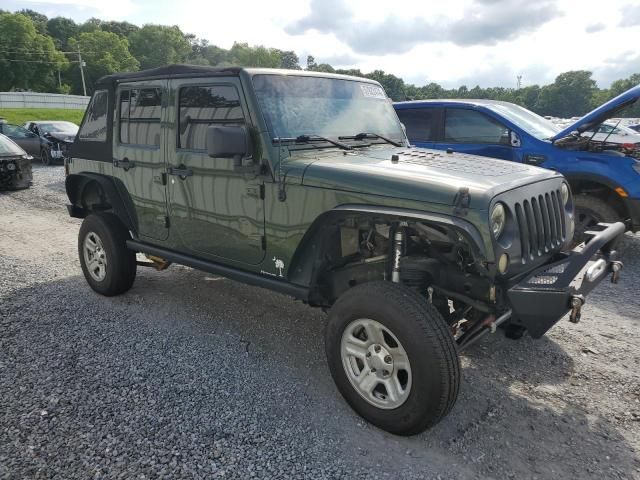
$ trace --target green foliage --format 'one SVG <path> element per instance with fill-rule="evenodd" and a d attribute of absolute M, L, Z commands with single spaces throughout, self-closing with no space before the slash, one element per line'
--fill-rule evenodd
<path fill-rule="evenodd" d="M 21 125 L 27 121 L 36 120 L 49 120 L 53 119 L 63 121 L 69 121 L 79 125 L 84 114 L 84 110 L 62 109 L 0 109 L 0 118 L 4 118 L 9 124 Z"/>
<path fill-rule="evenodd" d="M 63 50 L 68 49 L 68 43 L 69 39 L 75 36 L 79 33 L 79 26 L 71 19 L 63 17 L 54 17 L 56 18 L 49 19 L 47 23 L 47 28 L 48 34 L 52 37 L 57 48 Z"/>
<path fill-rule="evenodd" d="M 85 76 L 87 85 L 91 86 L 101 77 L 108 74 L 125 71 L 136 71 L 139 67 L 139 62 L 130 54 L 128 40 L 116 34 L 100 30 L 89 32 L 84 32 L 69 40 L 69 47 L 73 51 L 81 50 L 83 59 L 86 63 Z M 82 92 L 81 77 L 78 64 L 74 64 L 66 76 L 70 78 L 73 87 L 73 91 Z"/>
<path fill-rule="evenodd" d="M 38 12 L 34 11 L 30 9 L 22 9 L 19 13 L 28 17 L 31 19 L 38 33 L 42 35 L 47 35 L 47 24 L 48 20 L 47 16 Z"/>
<path fill-rule="evenodd" d="M 593 73 L 586 71 L 570 71 L 559 75 L 553 84 L 547 85 L 542 88 L 535 106 L 535 110 L 544 115 L 551 115 L 561 117 L 581 116 L 590 111 L 592 106 L 592 97 L 596 90 L 596 83 L 591 77 Z"/>
<path fill-rule="evenodd" d="M 261 46 L 250 47 L 247 43 L 234 43 L 228 54 L 228 62 L 233 65 L 240 66 L 249 67 L 280 68 L 282 63 L 280 51 L 276 49 L 272 49 Z"/>
<path fill-rule="evenodd" d="M 192 45 L 178 26 L 166 26 L 149 24 L 129 34 L 130 50 L 133 55 L 138 61 L 141 68 L 146 69 L 174 63 L 184 63 L 188 60 L 192 53 Z"/>
<path fill-rule="evenodd" d="M 14 14 L 6 13 L 0 15 L 0 37 L 2 41 L 2 49 L 0 49 L 0 91 L 5 91 L 18 89 L 42 91 L 52 91 L 56 83 L 56 72 L 67 67 L 68 62 L 64 55 L 57 50 L 51 37 L 38 33 L 33 21 L 29 16 L 18 13 Z"/>

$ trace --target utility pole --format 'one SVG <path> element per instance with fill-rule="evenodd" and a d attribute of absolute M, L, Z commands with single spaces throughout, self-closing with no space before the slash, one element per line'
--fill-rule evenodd
<path fill-rule="evenodd" d="M 82 60 L 80 49 L 80 47 L 78 44 L 78 59 L 79 63 L 82 82 L 84 96 L 87 96 L 85 80 L 83 67 L 87 65 Z"/>
<path fill-rule="evenodd" d="M 522 83 L 522 75 L 518 75 L 517 78 L 517 88 L 518 90 L 521 89 Z"/>

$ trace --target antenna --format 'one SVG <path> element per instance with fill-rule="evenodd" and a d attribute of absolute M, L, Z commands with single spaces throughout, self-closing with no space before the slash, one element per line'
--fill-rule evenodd
<path fill-rule="evenodd" d="M 521 89 L 522 85 L 522 80 L 523 76 L 522 75 L 518 75 L 516 76 L 517 82 L 517 89 Z"/>

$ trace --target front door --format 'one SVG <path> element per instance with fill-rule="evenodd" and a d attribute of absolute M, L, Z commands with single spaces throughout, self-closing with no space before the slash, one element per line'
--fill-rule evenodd
<path fill-rule="evenodd" d="M 215 260 L 224 259 L 250 265 L 260 264 L 264 256 L 264 191 L 261 178 L 253 174 L 239 173 L 234 167 L 234 160 L 230 158 L 210 158 L 206 151 L 206 132 L 209 125 L 233 126 L 251 123 L 239 79 L 234 77 L 206 81 L 202 79 L 171 80 L 172 103 L 168 110 L 175 129 L 168 143 L 168 186 L 172 235 L 193 254 Z"/>
<path fill-rule="evenodd" d="M 0 125 L 2 133 L 10 138 L 29 154 L 36 157 L 40 157 L 41 142 L 40 137 L 36 134 L 20 126 L 7 124 Z"/>
<path fill-rule="evenodd" d="M 438 142 L 437 148 L 445 150 L 451 147 L 453 151 L 508 160 L 516 160 L 513 147 L 510 146 L 509 129 L 493 118 L 480 111 L 463 108 L 447 108 L 445 112 L 444 133 L 442 142 Z"/>
<path fill-rule="evenodd" d="M 117 126 L 114 130 L 113 150 L 114 162 L 114 176 L 121 180 L 133 202 L 137 214 L 138 232 L 142 238 L 163 240 L 169 237 L 165 179 L 166 134 L 163 119 L 166 114 L 163 104 L 167 96 L 167 80 L 158 80 L 141 83 L 124 84 L 118 87 L 117 94 L 118 103 L 116 116 Z"/>
<path fill-rule="evenodd" d="M 435 148 L 436 142 L 441 137 L 443 109 L 435 107 L 424 107 L 401 109 L 397 110 L 398 117 L 405 127 L 407 136 L 411 144 L 423 148 Z"/>

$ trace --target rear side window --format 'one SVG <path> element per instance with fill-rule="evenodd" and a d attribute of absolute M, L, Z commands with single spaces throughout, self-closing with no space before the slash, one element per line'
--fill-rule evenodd
<path fill-rule="evenodd" d="M 179 128 L 177 142 L 177 148 L 193 150 L 206 150 L 206 131 L 208 126 L 213 124 L 222 125 L 237 125 L 246 123 L 237 90 L 233 85 L 215 85 L 213 86 L 191 86 L 181 88 L 179 94 Z"/>
<path fill-rule="evenodd" d="M 108 101 L 108 94 L 107 90 L 98 90 L 93 95 L 83 122 L 78 134 L 79 139 L 86 141 L 106 142 L 107 137 L 107 123 Z"/>
<path fill-rule="evenodd" d="M 120 143 L 141 146 L 159 147 L 160 143 L 162 92 L 161 88 L 141 88 L 137 89 L 124 90 L 120 92 L 119 125 L 119 137 Z"/>
<path fill-rule="evenodd" d="M 402 109 L 397 111 L 400 120 L 405 126 L 408 138 L 412 141 L 431 141 L 436 140 L 437 122 L 440 117 L 436 109 Z"/>
<path fill-rule="evenodd" d="M 445 141 L 449 142 L 466 143 L 499 144 L 504 142 L 508 131 L 505 127 L 495 120 L 480 112 L 464 109 L 447 109 L 445 123 Z"/>

